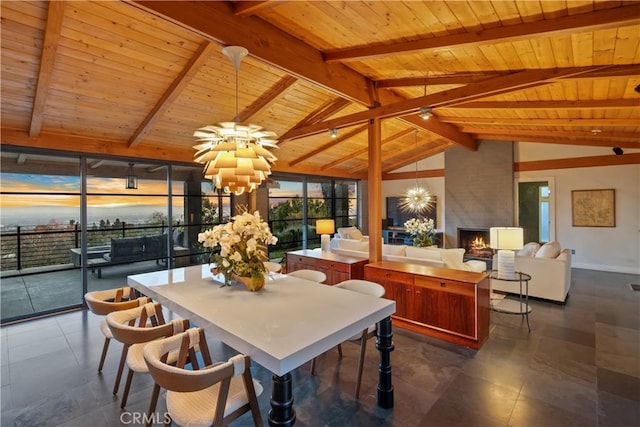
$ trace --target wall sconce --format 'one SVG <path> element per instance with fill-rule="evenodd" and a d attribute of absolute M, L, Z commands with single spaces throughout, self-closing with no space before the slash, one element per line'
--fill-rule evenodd
<path fill-rule="evenodd" d="M 322 220 L 320 219 L 316 221 L 316 233 L 321 235 L 321 251 L 326 252 L 330 252 L 330 234 L 335 233 L 335 223 L 333 219 L 326 219 Z"/>
<path fill-rule="evenodd" d="M 338 134 L 338 129 L 337 128 L 333 128 L 329 129 L 330 138 L 337 138 Z"/>
<path fill-rule="evenodd" d="M 129 163 L 129 167 L 127 170 L 125 177 L 125 188 L 128 189 L 137 189 L 138 187 L 138 181 L 137 177 L 134 173 L 133 167 L 135 163 Z"/>
<path fill-rule="evenodd" d="M 431 107 L 424 107 L 420 108 L 420 115 L 418 116 L 424 120 L 428 120 L 433 115 L 431 111 L 432 111 Z"/>

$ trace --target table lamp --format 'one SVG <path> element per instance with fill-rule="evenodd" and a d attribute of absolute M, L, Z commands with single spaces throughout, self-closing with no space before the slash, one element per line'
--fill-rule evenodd
<path fill-rule="evenodd" d="M 490 227 L 490 247 L 498 250 L 498 278 L 513 278 L 515 275 L 515 250 L 523 248 L 523 229 L 518 227 Z"/>
<path fill-rule="evenodd" d="M 316 220 L 316 233 L 321 235 L 321 250 L 328 252 L 330 251 L 330 235 L 335 233 L 335 223 L 333 219 L 326 219 L 322 220 Z"/>

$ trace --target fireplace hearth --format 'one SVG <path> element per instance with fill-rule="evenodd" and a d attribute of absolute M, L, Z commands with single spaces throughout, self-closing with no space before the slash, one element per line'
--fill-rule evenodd
<path fill-rule="evenodd" d="M 465 259 L 472 259 L 491 260 L 494 253 L 494 250 L 490 248 L 489 243 L 490 232 L 488 228 L 458 228 L 458 247 L 465 249 Z"/>

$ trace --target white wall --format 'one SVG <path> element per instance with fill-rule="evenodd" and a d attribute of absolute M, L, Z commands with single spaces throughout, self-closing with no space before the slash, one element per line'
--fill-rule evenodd
<path fill-rule="evenodd" d="M 516 179 L 546 178 L 553 177 L 555 181 L 556 222 L 555 226 L 556 238 L 563 248 L 571 248 L 575 250 L 572 260 L 573 267 L 596 270 L 640 274 L 640 165 L 630 165 L 549 170 L 516 173 Z M 571 219 L 571 191 L 587 189 L 610 189 L 616 189 L 616 228 L 594 227 L 573 227 Z M 545 144 L 535 143 L 515 143 L 514 154 L 515 162 L 607 155 L 613 155 L 611 148 Z M 445 226 L 444 210 L 445 202 L 445 183 L 443 178 L 420 179 L 419 182 L 427 187 L 437 198 L 438 229 L 443 230 Z M 382 182 L 382 217 L 386 218 L 385 198 L 389 196 L 400 196 L 405 189 L 414 184 L 416 180 L 395 180 Z M 444 155 L 440 154 L 420 162 L 417 169 L 422 170 L 444 169 Z M 414 164 L 393 172 L 407 172 L 416 171 Z M 625 153 L 639 152 L 640 150 L 624 149 Z"/>
<path fill-rule="evenodd" d="M 628 165 L 548 170 L 516 173 L 516 179 L 555 177 L 556 229 L 556 239 L 563 248 L 571 248 L 575 250 L 572 260 L 572 267 L 596 270 L 640 274 L 640 165 Z M 616 227 L 572 227 L 571 190 L 610 189 L 615 189 Z M 610 148 L 598 147 L 566 146 L 532 143 L 518 143 L 516 146 L 515 161 L 527 161 L 605 155 L 613 155 Z M 629 153 L 639 150 L 624 150 Z"/>

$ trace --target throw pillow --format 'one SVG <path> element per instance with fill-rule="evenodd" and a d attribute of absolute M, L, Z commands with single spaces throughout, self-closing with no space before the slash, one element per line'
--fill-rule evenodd
<path fill-rule="evenodd" d="M 423 259 L 437 260 L 438 261 L 442 260 L 441 255 L 441 249 L 421 248 L 423 247 L 406 246 L 405 252 L 407 257 Z"/>
<path fill-rule="evenodd" d="M 569 255 L 567 251 L 562 251 L 556 258 L 556 260 L 563 261 L 563 262 L 567 262 L 569 257 Z"/>
<path fill-rule="evenodd" d="M 555 258 L 559 255 L 561 251 L 559 243 L 556 241 L 552 241 L 545 244 L 536 252 L 535 258 Z"/>
<path fill-rule="evenodd" d="M 525 256 L 534 257 L 536 253 L 540 248 L 540 244 L 536 242 L 528 242 L 530 243 L 525 244 L 523 248 L 516 253 L 517 256 Z"/>
<path fill-rule="evenodd" d="M 338 234 L 341 239 L 346 239 L 348 238 L 347 234 L 357 229 L 353 226 L 350 227 L 339 227 L 337 230 Z"/>
<path fill-rule="evenodd" d="M 464 249 L 451 249 L 447 250 L 443 250 L 441 254 L 442 260 L 445 264 L 446 268 L 458 270 L 472 271 L 472 266 L 466 265 L 463 261 Z"/>
<path fill-rule="evenodd" d="M 382 253 L 383 255 L 404 256 L 406 247 L 405 245 L 395 245 L 383 244 L 382 249 Z"/>
<path fill-rule="evenodd" d="M 353 230 L 346 233 L 348 239 L 357 240 L 361 240 L 363 239 L 363 235 L 361 231 L 356 228 L 356 229 Z"/>

